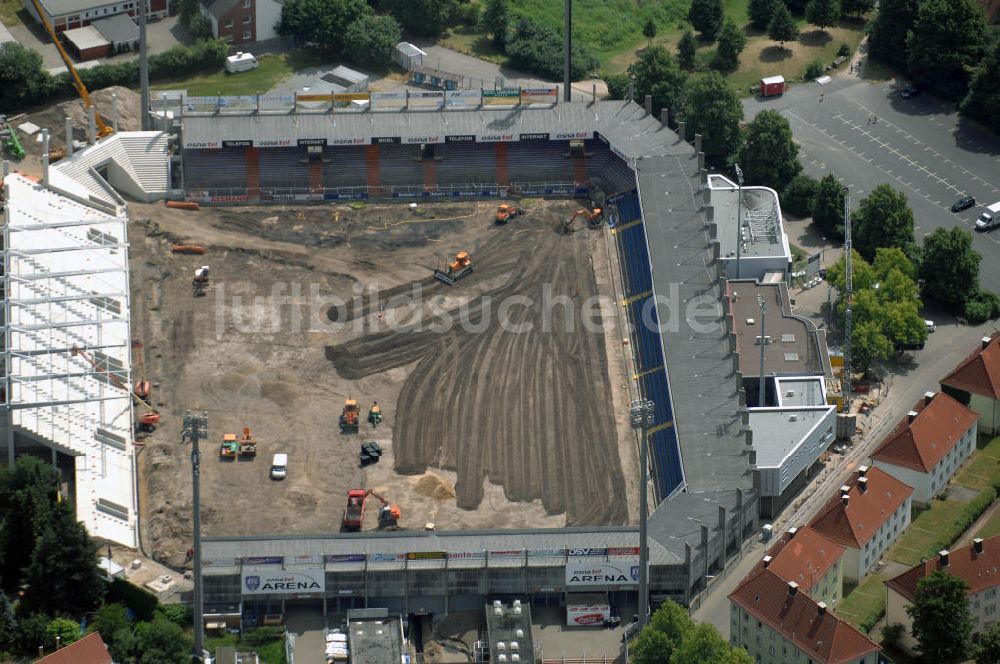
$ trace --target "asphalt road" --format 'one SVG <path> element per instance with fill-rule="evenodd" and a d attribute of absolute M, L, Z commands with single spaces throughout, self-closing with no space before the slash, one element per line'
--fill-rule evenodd
<path fill-rule="evenodd" d="M 835 78 L 824 87 L 814 83 L 796 85 L 781 97 L 764 100 L 748 99 L 743 102 L 747 121 L 764 108 L 777 110 L 789 121 L 800 148 L 800 158 L 808 174 L 818 178 L 831 172 L 851 187 L 853 207 L 878 184 L 887 183 L 906 194 L 915 217 L 917 239 L 939 227 L 962 227 L 971 231 L 982 207 L 1000 200 L 1000 139 L 961 117 L 950 107 L 925 93 L 907 101 L 897 93 L 902 84 L 890 82 L 870 83 L 854 79 Z M 973 234 L 973 246 L 983 257 L 980 268 L 982 287 L 1000 291 L 1000 232 Z M 961 195 L 973 195 L 978 206 L 955 215 L 949 208 Z M 868 120 L 873 114 L 878 120 L 872 125 Z"/>
<path fill-rule="evenodd" d="M 796 499 L 803 501 L 797 511 L 788 507 L 774 523 L 775 537 L 789 528 L 807 523 L 834 492 L 883 440 L 885 436 L 925 392 L 940 390 L 938 381 L 977 348 L 981 337 L 991 335 L 999 326 L 992 321 L 976 327 L 962 326 L 955 324 L 939 325 L 937 331 L 929 336 L 924 350 L 912 354 L 910 363 L 894 368 L 893 375 L 888 380 L 888 392 L 870 417 L 868 434 L 833 465 L 828 466 Z M 729 595 L 741 580 L 764 554 L 764 547 L 757 539 L 747 546 L 745 554 L 711 590 L 693 616 L 697 621 L 713 623 L 728 639 L 730 615 Z"/>

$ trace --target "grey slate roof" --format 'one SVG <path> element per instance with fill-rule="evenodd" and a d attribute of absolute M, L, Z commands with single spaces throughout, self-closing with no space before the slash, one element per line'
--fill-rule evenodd
<path fill-rule="evenodd" d="M 132 42 L 138 41 L 139 37 L 139 28 L 133 19 L 126 14 L 120 14 L 93 21 L 91 25 L 96 28 L 107 41 L 113 44 Z"/>
<path fill-rule="evenodd" d="M 231 9 L 236 0 L 203 0 L 202 3 L 208 13 L 217 19 L 221 19 L 224 14 Z"/>

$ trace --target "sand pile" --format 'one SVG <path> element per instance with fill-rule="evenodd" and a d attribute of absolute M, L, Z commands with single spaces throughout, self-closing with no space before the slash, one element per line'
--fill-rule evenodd
<path fill-rule="evenodd" d="M 456 495 L 454 487 L 444 479 L 437 475 L 432 473 L 427 473 L 417 481 L 414 490 L 419 494 L 424 496 L 441 500 L 454 499 Z"/>
<path fill-rule="evenodd" d="M 135 131 L 140 129 L 140 95 L 130 89 L 120 86 L 114 86 L 91 92 L 90 97 L 98 112 L 110 123 L 113 115 L 112 95 L 117 95 L 118 127 L 120 131 Z M 58 108 L 60 117 L 70 116 L 76 128 L 86 128 L 87 124 L 86 114 L 79 100 L 61 103 Z"/>

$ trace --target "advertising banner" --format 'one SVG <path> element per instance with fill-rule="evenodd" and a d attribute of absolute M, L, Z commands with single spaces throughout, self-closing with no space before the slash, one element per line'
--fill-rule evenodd
<path fill-rule="evenodd" d="M 520 133 L 519 137 L 521 141 L 526 141 L 537 140 L 548 141 L 550 137 L 550 133 Z"/>
<path fill-rule="evenodd" d="M 450 91 L 445 91 L 445 106 L 448 108 L 473 108 L 482 105 L 482 98 L 481 91 L 477 90 L 452 90 Z"/>
<path fill-rule="evenodd" d="M 567 555 L 571 557 L 596 556 L 608 556 L 608 549 L 604 547 L 598 548 L 571 548 L 567 550 Z"/>
<path fill-rule="evenodd" d="M 585 561 L 569 561 L 566 566 L 566 587 L 594 586 L 618 586 L 637 585 L 639 577 L 639 568 L 638 561 L 633 559 L 621 559 L 612 562 L 596 561 L 592 563 Z"/>
<path fill-rule="evenodd" d="M 279 94 L 266 94 L 260 96 L 259 101 L 261 110 L 276 110 L 289 109 L 294 106 L 295 100 L 295 95 Z"/>
<path fill-rule="evenodd" d="M 442 108 L 445 104 L 445 91 L 410 91 L 407 103 L 410 108 Z"/>
<path fill-rule="evenodd" d="M 517 134 L 509 133 L 498 133 L 494 134 L 487 134 L 479 136 L 477 140 L 482 143 L 513 142 L 517 142 L 519 138 Z"/>
<path fill-rule="evenodd" d="M 216 140 L 198 141 L 184 140 L 184 147 L 187 149 L 218 149 L 220 146 L 220 142 Z"/>
<path fill-rule="evenodd" d="M 406 91 L 393 91 L 389 92 L 370 92 L 370 101 L 372 109 L 401 109 L 406 106 L 407 100 L 407 95 Z"/>
<path fill-rule="evenodd" d="M 255 147 L 287 147 L 292 145 L 292 139 L 254 139 Z"/>
<path fill-rule="evenodd" d="M 252 147 L 253 143 L 252 140 L 246 139 L 244 140 L 226 140 L 222 141 L 222 148 L 247 148 Z"/>
<path fill-rule="evenodd" d="M 476 135 L 448 135 L 444 137 L 446 143 L 471 143 L 476 142 Z"/>
<path fill-rule="evenodd" d="M 522 88 L 520 91 L 520 103 L 524 105 L 539 104 L 551 105 L 557 103 L 558 99 L 558 88 L 553 87 L 549 88 Z"/>
<path fill-rule="evenodd" d="M 486 89 L 482 90 L 482 103 L 484 106 L 491 105 L 515 105 L 519 104 L 521 95 L 519 89 L 512 89 L 507 88 L 503 89 L 489 90 Z"/>
<path fill-rule="evenodd" d="M 397 144 L 401 143 L 402 137 L 397 136 L 393 137 L 371 137 L 371 144 L 375 145 L 382 144 Z"/>
<path fill-rule="evenodd" d="M 297 140 L 297 145 L 301 147 L 302 146 L 325 146 L 327 143 L 327 139 L 323 138 L 301 138 Z"/>
<path fill-rule="evenodd" d="M 571 602 L 567 604 L 567 626 L 576 626 L 603 625 L 606 620 L 610 618 L 611 613 L 610 608 L 610 604 L 606 603 L 580 604 L 575 604 Z"/>
<path fill-rule="evenodd" d="M 333 95 L 329 93 L 323 94 L 307 94 L 297 93 L 295 98 L 296 103 L 307 102 L 324 102 L 328 103 L 333 101 Z"/>
<path fill-rule="evenodd" d="M 320 565 L 324 563 L 324 556 L 321 554 L 301 554 L 286 559 L 286 565 Z"/>
<path fill-rule="evenodd" d="M 606 554 L 610 557 L 638 557 L 640 553 L 639 547 L 609 547 Z"/>
<path fill-rule="evenodd" d="M 332 95 L 333 102 L 370 101 L 370 93 L 366 92 L 360 92 L 356 93 L 336 93 Z"/>
<path fill-rule="evenodd" d="M 219 107 L 219 97 L 215 96 L 209 97 L 186 97 L 184 101 L 185 103 L 185 110 L 189 112 L 200 112 L 213 113 L 217 111 Z"/>
<path fill-rule="evenodd" d="M 485 551 L 480 551 L 476 552 L 448 552 L 448 560 L 484 560 L 486 556 Z"/>
<path fill-rule="evenodd" d="M 373 562 L 402 562 L 405 558 L 404 553 L 374 553 L 369 555 L 369 560 Z"/>
<path fill-rule="evenodd" d="M 326 563 L 356 562 L 365 562 L 365 554 L 327 554 L 324 558 Z"/>
<path fill-rule="evenodd" d="M 246 565 L 282 565 L 285 559 L 281 556 L 265 556 L 263 557 L 246 557 L 242 558 L 242 563 Z"/>
<path fill-rule="evenodd" d="M 320 568 L 304 568 L 295 570 L 257 571 L 246 571 L 242 572 L 241 587 L 243 595 L 278 594 L 294 593 L 296 594 L 325 592 L 325 571 Z"/>
<path fill-rule="evenodd" d="M 256 110 L 257 106 L 257 98 L 255 94 L 248 96 L 223 96 L 218 98 L 218 105 L 221 111 L 249 111 Z"/>
<path fill-rule="evenodd" d="M 409 136 L 403 137 L 403 143 L 410 144 L 436 144 L 441 142 L 441 137 L 436 135 L 426 135 L 424 136 Z"/>
<path fill-rule="evenodd" d="M 489 559 L 515 559 L 513 560 L 524 558 L 525 554 L 524 550 L 489 550 Z"/>
<path fill-rule="evenodd" d="M 593 131 L 578 131 L 576 132 L 566 132 L 556 133 L 552 136 L 554 140 L 592 139 L 593 137 Z"/>
<path fill-rule="evenodd" d="M 539 558 L 562 557 L 566 555 L 566 550 L 559 548 L 551 548 L 549 549 L 529 549 L 527 552 L 527 558 Z"/>
<path fill-rule="evenodd" d="M 443 551 L 430 551 L 428 552 L 408 552 L 406 555 L 407 560 L 447 560 L 447 553 Z"/>

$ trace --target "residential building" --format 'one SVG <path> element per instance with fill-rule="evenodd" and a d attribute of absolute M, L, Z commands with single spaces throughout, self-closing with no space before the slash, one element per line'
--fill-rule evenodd
<path fill-rule="evenodd" d="M 92 632 L 82 638 L 36 661 L 35 664 L 112 664 L 112 658 L 109 653 L 106 645 L 98 632 Z"/>
<path fill-rule="evenodd" d="M 88 26 L 94 21 L 123 13 L 138 18 L 138 3 L 134 0 L 44 0 L 38 0 L 49 24 L 56 32 Z M 148 18 L 153 20 L 168 17 L 168 0 L 147 0 Z M 41 22 L 35 8 L 33 0 L 22 0 L 23 6 L 36 21 Z"/>
<path fill-rule="evenodd" d="M 976 448 L 977 414 L 945 393 L 927 392 L 871 456 L 872 464 L 913 488 L 913 502 L 927 505 L 948 483 L 951 477 Z"/>
<path fill-rule="evenodd" d="M 941 381 L 942 389 L 967 405 L 979 415 L 978 432 L 994 436 L 1000 429 L 1000 334 L 995 334 L 991 337 L 982 337 L 981 346 Z"/>
<path fill-rule="evenodd" d="M 786 581 L 770 569 L 758 566 L 729 596 L 731 607 L 730 641 L 733 646 L 745 648 L 757 664 L 876 664 L 880 646 L 853 627 L 830 612 L 824 602 L 817 602 L 799 587 L 795 581 Z"/>
<path fill-rule="evenodd" d="M 886 616 L 887 624 L 898 623 L 904 625 L 905 633 L 898 643 L 910 654 L 915 653 L 916 641 L 912 636 L 912 622 L 905 609 L 915 601 L 918 582 L 935 571 L 942 571 L 962 578 L 968 585 L 967 595 L 973 623 L 973 634 L 979 634 L 989 629 L 998 619 L 1000 576 L 1000 534 L 985 540 L 977 538 L 969 545 L 951 551 L 943 550 L 936 556 L 885 582 L 887 595 Z"/>
<path fill-rule="evenodd" d="M 856 582 L 879 561 L 883 553 L 891 546 L 910 523 L 913 489 L 881 469 L 862 466 L 818 514 L 811 524 L 817 531 L 846 549 L 843 558 L 843 575 L 845 581 Z"/>
<path fill-rule="evenodd" d="M 779 538 L 762 561 L 761 566 L 768 569 L 786 581 L 795 581 L 799 588 L 817 602 L 823 602 L 832 607 L 841 597 L 843 582 L 843 570 L 842 559 L 846 548 L 829 539 L 810 526 L 791 528 Z"/>
<path fill-rule="evenodd" d="M 279 37 L 276 28 L 281 19 L 282 2 L 278 0 L 203 0 L 203 10 L 210 20 L 213 35 L 236 45 L 248 44 L 267 41 Z"/>

